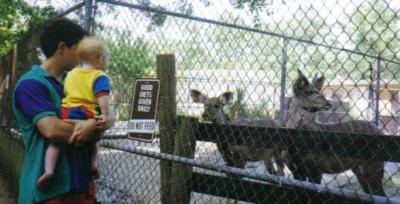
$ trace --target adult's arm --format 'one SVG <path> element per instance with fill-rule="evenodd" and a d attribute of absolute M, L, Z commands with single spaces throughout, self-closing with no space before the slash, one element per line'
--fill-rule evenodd
<path fill-rule="evenodd" d="M 95 121 L 93 120 L 84 121 L 84 120 L 71 123 L 66 122 L 58 118 L 57 111 L 48 91 L 43 84 L 35 80 L 26 80 L 21 82 L 16 89 L 15 98 L 16 107 L 22 112 L 26 119 L 30 120 L 39 130 L 42 136 L 51 141 L 61 143 L 72 143 L 77 142 L 82 143 L 91 139 L 96 128 Z"/>
<path fill-rule="evenodd" d="M 65 121 L 60 119 L 56 116 L 47 116 L 37 121 L 36 125 L 41 133 L 42 136 L 49 140 L 53 142 L 60 143 L 67 143 L 72 144 L 76 143 L 81 144 L 86 142 L 90 142 L 97 139 L 94 134 L 95 130 L 96 132 L 97 126 L 94 119 L 84 120 L 75 120 Z"/>
<path fill-rule="evenodd" d="M 63 143 L 67 143 L 74 130 L 74 125 L 69 123 L 67 123 L 60 119 L 56 116 L 46 116 L 36 121 L 36 125 L 40 132 L 42 136 L 51 141 L 52 142 Z"/>

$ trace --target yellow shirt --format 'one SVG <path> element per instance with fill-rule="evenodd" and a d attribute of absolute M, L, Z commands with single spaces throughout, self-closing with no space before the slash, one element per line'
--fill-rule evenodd
<path fill-rule="evenodd" d="M 67 108 L 84 107 L 92 111 L 95 115 L 99 115 L 98 108 L 99 107 L 97 98 L 95 94 L 94 87 L 95 82 L 98 77 L 105 75 L 105 73 L 101 70 L 89 68 L 84 68 L 76 67 L 68 73 L 64 83 L 64 94 L 65 96 L 62 101 L 62 106 Z"/>

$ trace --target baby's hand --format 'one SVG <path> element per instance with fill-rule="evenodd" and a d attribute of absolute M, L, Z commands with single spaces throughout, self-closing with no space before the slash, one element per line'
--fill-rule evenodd
<path fill-rule="evenodd" d="M 94 117 L 96 121 L 96 126 L 97 124 L 98 128 L 105 126 L 106 122 L 106 118 L 105 115 L 98 115 L 100 116 L 96 116 Z"/>
<path fill-rule="evenodd" d="M 96 122 L 97 127 L 100 129 L 107 129 L 111 127 L 115 121 L 115 118 L 111 115 L 107 115 L 101 114 L 103 115 L 95 116 Z"/>

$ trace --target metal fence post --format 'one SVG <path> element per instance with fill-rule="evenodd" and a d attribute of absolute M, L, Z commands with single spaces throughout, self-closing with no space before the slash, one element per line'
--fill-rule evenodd
<path fill-rule="evenodd" d="M 381 72 L 381 57 L 382 56 L 378 55 L 377 64 L 377 68 L 376 83 L 375 98 L 375 119 L 374 121 L 375 125 L 379 126 L 379 108 L 380 94 L 380 90 Z"/>
<path fill-rule="evenodd" d="M 84 24 L 84 28 L 89 32 L 91 32 L 92 24 L 92 18 L 93 14 L 92 16 L 93 6 L 93 0 L 85 0 L 85 13 Z"/>
<path fill-rule="evenodd" d="M 285 102 L 286 104 L 285 97 L 286 84 L 287 64 L 287 48 L 288 40 L 287 38 L 283 38 L 282 56 L 281 67 L 281 75 L 280 94 L 280 107 L 279 120 L 281 127 L 284 127 L 285 125 Z"/>

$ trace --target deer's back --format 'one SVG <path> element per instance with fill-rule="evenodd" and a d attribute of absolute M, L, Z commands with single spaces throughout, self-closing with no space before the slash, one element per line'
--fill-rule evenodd
<path fill-rule="evenodd" d="M 354 133 L 376 134 L 381 134 L 381 132 L 378 127 L 371 122 L 369 121 L 356 120 L 354 121 L 350 121 L 334 124 L 318 124 L 318 128 L 319 130 L 335 132 Z"/>
<path fill-rule="evenodd" d="M 270 118 L 266 118 L 254 120 L 249 119 L 245 118 L 236 118 L 230 123 L 233 125 L 249 126 L 262 127 L 279 127 L 279 124 L 275 120 Z"/>

